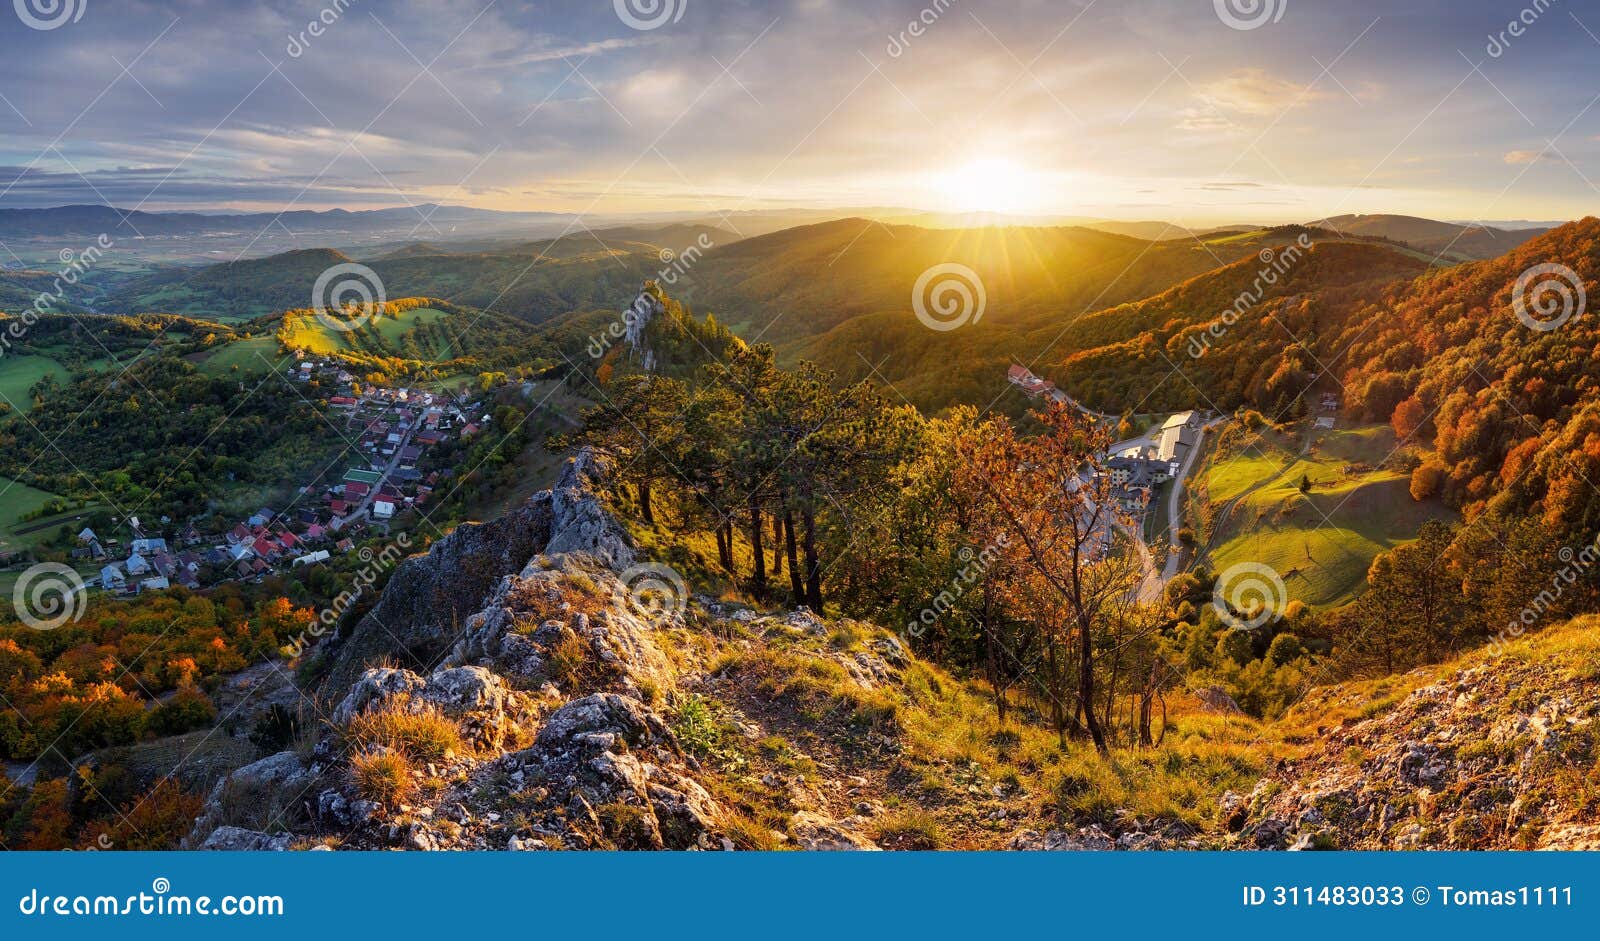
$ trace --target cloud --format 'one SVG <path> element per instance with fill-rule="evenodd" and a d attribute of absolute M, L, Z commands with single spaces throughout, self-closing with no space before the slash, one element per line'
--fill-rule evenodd
<path fill-rule="evenodd" d="M 1313 101 L 1329 97 L 1326 92 L 1274 76 L 1261 68 L 1242 68 L 1218 80 L 1199 86 L 1197 95 L 1207 108 L 1233 114 L 1256 116 L 1276 115 L 1289 108 L 1303 107 Z"/>
<path fill-rule="evenodd" d="M 1541 162 L 1555 163 L 1565 165 L 1570 164 L 1569 160 L 1558 154 L 1547 150 L 1540 151 L 1532 150 L 1513 150 L 1506 153 L 1503 158 L 1504 163 L 1512 165 L 1526 165 Z"/>

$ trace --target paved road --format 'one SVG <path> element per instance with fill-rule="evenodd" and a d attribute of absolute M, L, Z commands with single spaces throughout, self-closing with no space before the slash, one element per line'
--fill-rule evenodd
<path fill-rule="evenodd" d="M 1230 420 L 1232 416 L 1222 416 L 1202 426 L 1193 446 L 1180 467 L 1179 474 L 1174 478 L 1167 502 L 1169 541 L 1168 555 L 1161 576 L 1161 588 L 1177 574 L 1182 565 L 1184 550 L 1179 535 L 1181 527 L 1181 500 L 1187 478 L 1203 449 L 1206 434 Z"/>

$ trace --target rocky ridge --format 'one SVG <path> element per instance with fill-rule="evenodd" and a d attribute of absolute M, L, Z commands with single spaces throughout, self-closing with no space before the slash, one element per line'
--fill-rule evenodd
<path fill-rule="evenodd" d="M 1321 733 L 1304 757 L 1282 763 L 1248 795 L 1224 794 L 1219 814 L 1235 845 L 1250 848 L 1329 849 L 1600 849 L 1600 826 L 1593 824 L 1597 760 L 1600 756 L 1600 704 L 1594 693 L 1600 678 L 1600 618 L 1588 617 L 1506 647 L 1477 652 L 1450 666 L 1420 670 L 1369 689 L 1358 686 L 1319 689 L 1296 711 L 1301 715 L 1337 715 L 1356 707 L 1355 714 Z"/>

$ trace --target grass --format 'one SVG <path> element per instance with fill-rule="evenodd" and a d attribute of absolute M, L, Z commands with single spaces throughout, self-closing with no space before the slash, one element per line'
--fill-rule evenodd
<path fill-rule="evenodd" d="M 412 790 L 411 764 L 403 754 L 391 751 L 366 751 L 351 757 L 349 769 L 351 784 L 360 797 L 386 807 L 391 807 L 401 802 Z"/>
<path fill-rule="evenodd" d="M 383 746 L 420 761 L 436 761 L 464 750 L 458 726 L 434 709 L 412 711 L 405 702 L 395 701 L 380 710 L 355 716 L 344 729 L 346 737 L 364 751 Z"/>
<path fill-rule="evenodd" d="M 63 382 L 70 378 L 68 370 L 54 359 L 37 355 L 13 355 L 0 356 L 0 398 L 0 402 L 9 402 L 13 408 L 22 413 L 30 411 L 33 405 L 29 390 L 38 382 L 47 376 L 52 376 Z"/>
<path fill-rule="evenodd" d="M 54 536 L 62 524 L 73 528 L 74 533 L 82 527 L 82 518 L 95 511 L 93 505 L 61 514 L 23 521 L 23 517 L 38 511 L 58 496 L 0 476 L 0 552 L 16 551 L 30 548 Z"/>
<path fill-rule="evenodd" d="M 215 376 L 226 376 L 235 374 L 262 375 L 287 362 L 290 358 L 279 353 L 277 340 L 271 337 L 258 337 L 234 341 L 200 355 L 195 360 L 196 365 L 205 373 Z"/>
<path fill-rule="evenodd" d="M 358 351 L 359 347 L 351 342 L 351 334 L 337 330 L 314 317 L 297 317 L 285 325 L 289 346 L 319 355 Z M 449 317 L 449 313 L 433 308 L 417 308 L 404 311 L 395 316 L 382 316 L 371 321 L 372 328 L 391 346 L 396 345 L 407 332 Z M 433 353 L 441 360 L 448 360 L 453 352 L 449 350 L 437 350 Z"/>
<path fill-rule="evenodd" d="M 1281 442 L 1259 440 L 1255 448 L 1217 459 L 1206 471 L 1206 495 L 1214 511 L 1261 480 L 1288 466 L 1278 478 L 1245 496 L 1224 523 L 1208 561 L 1216 572 L 1244 562 L 1268 565 L 1282 576 L 1290 598 L 1317 607 L 1337 606 L 1350 600 L 1363 590 L 1367 570 L 1375 556 L 1413 539 L 1424 521 L 1455 518 L 1453 513 L 1436 501 L 1419 503 L 1410 497 L 1408 473 L 1382 465 L 1395 451 L 1393 432 L 1385 426 L 1366 426 L 1323 433 L 1306 455 L 1298 457 Z M 1303 478 L 1311 481 L 1309 492 L 1300 490 Z"/>

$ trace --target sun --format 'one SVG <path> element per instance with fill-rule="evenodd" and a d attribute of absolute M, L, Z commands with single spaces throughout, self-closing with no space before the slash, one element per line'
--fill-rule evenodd
<path fill-rule="evenodd" d="M 1020 166 L 1006 159 L 994 158 L 978 160 L 940 174 L 936 178 L 936 187 L 953 210 L 967 212 L 1012 212 L 1027 208 L 1030 195 L 1026 179 L 1027 175 Z"/>

